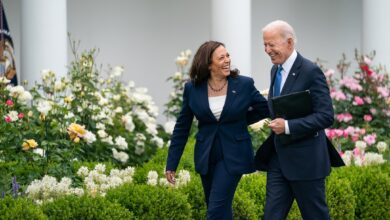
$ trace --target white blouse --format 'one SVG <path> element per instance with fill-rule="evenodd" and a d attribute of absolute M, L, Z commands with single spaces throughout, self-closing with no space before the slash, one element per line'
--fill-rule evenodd
<path fill-rule="evenodd" d="M 208 97 L 209 101 L 209 104 L 211 111 L 217 120 L 219 120 L 220 117 L 223 109 L 226 98 L 226 95 L 222 95 L 224 96 L 220 96 Z"/>

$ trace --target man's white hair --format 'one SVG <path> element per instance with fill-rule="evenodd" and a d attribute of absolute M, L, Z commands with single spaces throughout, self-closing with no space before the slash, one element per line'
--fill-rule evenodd
<path fill-rule="evenodd" d="M 283 38 L 286 39 L 290 38 L 290 36 L 293 40 L 295 45 L 297 42 L 297 38 L 295 34 L 295 32 L 291 25 L 286 22 L 282 20 L 276 20 L 266 25 L 262 30 L 263 33 L 267 31 L 273 30 L 277 29 L 280 33 Z"/>

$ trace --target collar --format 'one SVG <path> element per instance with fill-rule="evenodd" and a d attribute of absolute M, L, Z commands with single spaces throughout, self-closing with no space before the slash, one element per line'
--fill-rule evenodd
<path fill-rule="evenodd" d="M 297 53 L 295 49 L 294 49 L 292 53 L 289 57 L 282 65 L 284 71 L 288 74 L 290 71 L 297 57 Z"/>

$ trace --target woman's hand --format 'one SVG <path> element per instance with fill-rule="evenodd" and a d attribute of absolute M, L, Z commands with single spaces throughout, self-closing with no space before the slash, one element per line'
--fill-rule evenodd
<path fill-rule="evenodd" d="M 172 184 L 175 184 L 176 181 L 175 176 L 175 171 L 171 171 L 167 170 L 165 174 L 166 176 L 167 181 Z"/>

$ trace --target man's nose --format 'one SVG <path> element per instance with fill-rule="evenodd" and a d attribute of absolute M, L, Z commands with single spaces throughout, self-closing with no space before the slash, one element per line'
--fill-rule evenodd
<path fill-rule="evenodd" d="M 266 53 L 269 53 L 270 51 L 269 47 L 267 46 L 265 46 L 264 49 Z"/>

